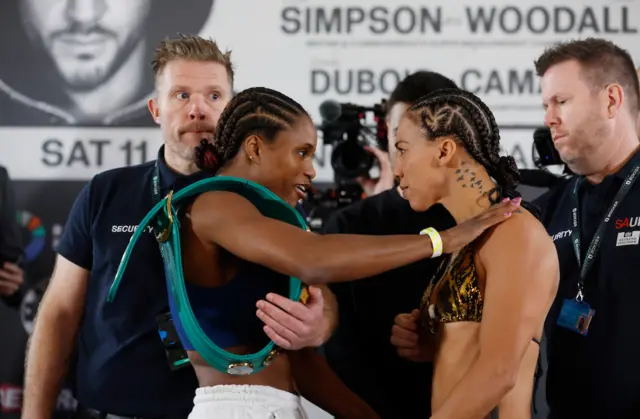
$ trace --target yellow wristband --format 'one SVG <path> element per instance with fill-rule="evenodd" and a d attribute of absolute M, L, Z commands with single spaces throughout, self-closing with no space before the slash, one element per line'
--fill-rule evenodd
<path fill-rule="evenodd" d="M 419 235 L 428 235 L 431 239 L 433 251 L 431 258 L 435 258 L 441 256 L 443 251 L 443 243 L 440 235 L 436 229 L 431 227 L 421 230 Z"/>

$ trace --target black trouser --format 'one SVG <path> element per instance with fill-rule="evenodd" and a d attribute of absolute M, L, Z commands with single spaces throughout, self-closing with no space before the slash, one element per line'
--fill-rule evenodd
<path fill-rule="evenodd" d="M 167 415 L 156 417 L 132 416 L 126 416 L 107 413 L 92 409 L 79 405 L 74 416 L 74 419 L 187 419 L 190 412 L 191 411 L 185 412 L 183 414 L 173 415 Z"/>

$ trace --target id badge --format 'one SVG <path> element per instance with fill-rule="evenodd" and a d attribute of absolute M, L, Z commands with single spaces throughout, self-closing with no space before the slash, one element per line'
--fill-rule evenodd
<path fill-rule="evenodd" d="M 164 347 L 168 362 L 171 370 L 177 370 L 189 365 L 191 364 L 186 351 L 182 345 L 172 320 L 170 312 L 159 315 L 156 317 L 156 321 L 161 341 Z"/>
<path fill-rule="evenodd" d="M 579 302 L 574 299 L 564 299 L 561 311 L 558 318 L 557 325 L 582 335 L 586 336 L 588 332 L 590 323 L 595 313 L 595 310 L 591 308 L 589 304 L 585 302 Z"/>

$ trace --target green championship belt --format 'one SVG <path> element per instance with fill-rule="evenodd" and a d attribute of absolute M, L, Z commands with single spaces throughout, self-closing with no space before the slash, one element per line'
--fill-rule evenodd
<path fill-rule="evenodd" d="M 177 215 L 180 203 L 187 198 L 210 191 L 225 191 L 237 193 L 251 202 L 264 216 L 282 221 L 308 230 L 305 220 L 294 208 L 266 188 L 252 181 L 234 177 L 217 176 L 201 180 L 175 193 L 171 192 L 148 212 L 132 236 L 123 256 L 107 298 L 108 303 L 113 301 L 135 244 L 149 226 L 153 226 L 163 258 L 168 282 L 168 291 L 174 299 L 184 330 L 195 350 L 210 365 L 220 371 L 233 375 L 247 375 L 255 373 L 269 365 L 280 350 L 271 340 L 260 352 L 244 355 L 233 354 L 219 347 L 204 334 L 194 314 L 186 291 L 181 254 L 180 227 Z M 294 301 L 306 302 L 308 295 L 306 288 L 298 278 L 289 277 L 289 298 Z"/>

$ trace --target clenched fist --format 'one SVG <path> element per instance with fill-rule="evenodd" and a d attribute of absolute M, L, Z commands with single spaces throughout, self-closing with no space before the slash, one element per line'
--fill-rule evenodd
<path fill-rule="evenodd" d="M 434 349 L 433 338 L 426 335 L 419 322 L 420 317 L 420 313 L 417 309 L 410 313 L 405 313 L 399 314 L 395 317 L 394 324 L 391 335 L 391 342 L 397 349 L 399 356 L 414 362 L 427 362 L 432 361 Z"/>

